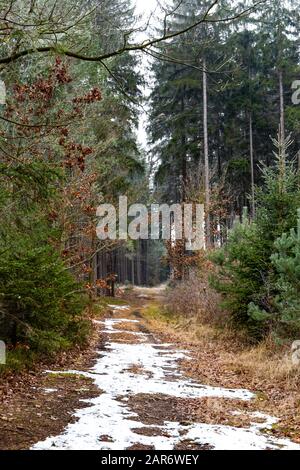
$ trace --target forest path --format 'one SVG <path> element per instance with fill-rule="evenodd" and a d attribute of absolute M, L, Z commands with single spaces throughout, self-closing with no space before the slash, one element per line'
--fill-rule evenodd
<path fill-rule="evenodd" d="M 104 347 L 98 350 L 95 365 L 88 370 L 64 370 L 64 374 L 84 376 L 93 381 L 99 391 L 91 398 L 85 399 L 82 407 L 75 412 L 73 421 L 58 435 L 49 437 L 33 445 L 32 449 L 160 449 L 164 450 L 175 449 L 300 449 L 300 446 L 286 439 L 275 438 L 267 433 L 277 418 L 258 412 L 240 411 L 235 404 L 252 400 L 254 396 L 253 392 L 243 389 L 233 389 L 204 385 L 183 375 L 180 369 L 180 361 L 189 357 L 189 351 L 178 349 L 178 345 L 162 342 L 159 337 L 148 330 L 139 311 L 128 305 L 111 305 L 111 315 L 101 320 L 94 320 L 104 338 Z M 232 425 L 221 424 L 216 416 L 215 422 L 207 422 L 205 408 L 203 410 L 203 419 L 197 419 L 191 411 L 195 408 L 200 407 L 203 399 L 219 401 L 219 408 L 224 406 L 224 414 L 231 416 Z M 159 296 L 162 289 L 136 289 L 136 296 L 140 298 L 142 303 L 146 301 L 149 295 Z"/>

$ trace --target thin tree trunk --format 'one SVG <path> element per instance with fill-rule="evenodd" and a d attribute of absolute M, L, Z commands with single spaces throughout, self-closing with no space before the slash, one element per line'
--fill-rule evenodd
<path fill-rule="evenodd" d="M 279 70 L 279 87 L 280 107 L 280 131 L 279 133 L 281 146 L 284 147 L 285 131 L 285 127 L 284 108 L 284 102 L 283 83 L 283 75 L 282 70 Z"/>
<path fill-rule="evenodd" d="M 253 131 L 252 118 L 252 114 L 250 111 L 249 122 L 249 134 L 250 154 L 251 175 L 251 198 L 252 218 L 256 217 L 255 216 L 255 191 L 254 170 L 254 164 L 253 143 Z"/>
<path fill-rule="evenodd" d="M 140 248 L 140 244 L 141 240 L 137 240 L 136 256 L 137 268 L 137 285 L 141 286 L 141 265 Z"/>
<path fill-rule="evenodd" d="M 206 210 L 205 209 L 206 216 L 206 238 L 207 238 L 206 242 L 208 249 L 211 245 L 210 220 L 210 187 L 209 168 L 208 145 L 208 138 L 207 115 L 207 84 L 206 61 L 204 57 L 203 62 L 203 122 L 204 144 L 204 161 L 205 183 L 205 200 Z"/>
<path fill-rule="evenodd" d="M 135 274 L 134 259 L 133 254 L 132 256 L 131 263 L 132 279 L 131 278 L 132 285 L 135 285 Z"/>
<path fill-rule="evenodd" d="M 186 150 L 186 142 L 185 127 L 184 125 L 181 131 L 182 133 L 181 139 L 182 153 L 181 171 L 182 175 L 181 201 L 181 202 L 185 202 L 186 198 L 187 177 L 187 171 Z M 184 99 L 184 95 L 183 95 L 181 99 L 181 112 L 183 113 L 185 108 Z M 183 92 L 184 93 L 184 89 Z"/>

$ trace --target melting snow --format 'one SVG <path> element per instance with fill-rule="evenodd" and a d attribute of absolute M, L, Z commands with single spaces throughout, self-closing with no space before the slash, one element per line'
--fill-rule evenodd
<path fill-rule="evenodd" d="M 75 412 L 76 422 L 69 424 L 61 435 L 49 438 L 34 445 L 32 449 L 109 449 L 122 450 L 136 443 L 154 447 L 158 450 L 170 450 L 182 440 L 188 439 L 200 444 L 208 444 L 217 449 L 262 449 L 271 448 L 300 449 L 300 446 L 286 439 L 277 439 L 262 433 L 262 429 L 270 429 L 277 419 L 261 413 L 249 414 L 252 422 L 249 428 L 238 428 L 229 426 L 200 423 L 185 425 L 175 422 L 165 421 L 163 426 L 149 426 L 140 422 L 138 416 L 127 407 L 128 396 L 141 393 L 150 394 L 161 394 L 184 398 L 219 397 L 231 399 L 248 400 L 254 397 L 253 393 L 244 389 L 229 389 L 204 385 L 183 377 L 178 370 L 177 360 L 188 357 L 186 351 L 178 350 L 170 343 L 163 344 L 144 342 L 126 344 L 112 342 L 107 343 L 105 351 L 99 351 L 99 357 L 94 367 L 88 371 L 64 371 L 64 373 L 77 373 L 92 378 L 101 391 L 99 397 L 83 400 L 88 406 Z M 103 322 L 96 322 L 103 324 L 105 333 L 121 333 L 132 334 L 136 341 L 140 336 L 147 340 L 147 333 L 122 330 L 117 330 L 113 327 L 125 322 L 139 323 L 139 320 L 117 319 L 108 318 Z M 134 432 L 133 429 L 149 427 L 161 428 L 161 436 L 147 436 Z M 134 365 L 138 366 L 142 373 L 135 374 L 129 370 Z M 117 311 L 129 309 L 127 306 L 109 306 Z M 101 436 L 110 436 L 109 442 L 105 441 Z M 120 396 L 125 397 L 120 401 Z M 258 423 L 254 420 L 262 421 Z"/>
<path fill-rule="evenodd" d="M 116 311 L 119 311 L 128 310 L 131 308 L 127 305 L 110 305 L 108 304 L 107 306 L 112 309 Z M 136 321 L 134 320 L 126 320 L 128 321 Z M 125 320 L 127 319 L 123 319 Z"/>

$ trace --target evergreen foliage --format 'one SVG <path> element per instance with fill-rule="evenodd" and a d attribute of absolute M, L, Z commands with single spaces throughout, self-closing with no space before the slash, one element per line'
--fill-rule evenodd
<path fill-rule="evenodd" d="M 136 129 L 138 118 L 137 100 L 141 98 L 141 75 L 137 68 L 137 57 L 129 53 L 117 56 L 106 63 L 83 63 L 61 57 L 62 50 L 50 55 L 33 55 L 22 61 L 7 65 L 2 72 L 7 91 L 7 104 L 0 107 L 0 213 L 1 217 L 0 238 L 0 338 L 7 343 L 9 364 L 16 366 L 35 354 L 50 356 L 60 350 L 86 342 L 90 328 L 90 322 L 86 320 L 85 307 L 93 301 L 97 292 L 97 253 L 103 250 L 111 251 L 110 244 L 102 246 L 95 236 L 96 208 L 100 202 L 115 202 L 120 194 L 127 194 L 129 200 L 135 200 L 145 187 L 144 164 L 137 142 Z M 76 26 L 78 18 L 86 13 L 86 8 L 76 1 L 76 10 L 57 3 L 51 15 L 68 14 L 70 18 L 77 15 L 75 25 L 72 30 L 72 44 L 86 45 L 90 54 L 107 53 L 122 46 L 125 32 L 131 29 L 135 19 L 132 4 L 122 0 L 106 1 L 90 5 L 92 13 Z M 2 52 L 7 55 L 15 41 L 14 35 L 8 34 Z M 41 3 L 37 1 L 34 7 L 37 15 L 43 11 Z"/>
<path fill-rule="evenodd" d="M 264 183 L 256 192 L 257 210 L 255 221 L 249 222 L 248 218 L 244 215 L 242 222 L 237 222 L 231 231 L 226 245 L 212 256 L 219 269 L 218 273 L 212 280 L 213 285 L 224 297 L 224 306 L 231 312 L 234 322 L 240 326 L 246 327 L 254 337 L 260 337 L 270 330 L 279 333 L 280 328 L 276 328 L 288 314 L 282 306 L 289 301 L 284 298 L 284 290 L 291 293 L 291 287 L 284 275 L 288 272 L 286 262 L 282 259 L 285 243 L 291 243 L 296 237 L 293 231 L 289 238 L 281 233 L 287 232 L 296 225 L 297 215 L 297 209 L 300 205 L 300 199 L 299 178 L 292 164 L 287 161 L 286 151 L 291 142 L 287 138 L 282 147 L 277 141 L 273 141 L 277 148 L 275 164 L 271 167 L 263 166 L 262 172 Z M 274 254 L 280 248 L 282 254 Z M 295 268 L 297 261 L 295 257 Z"/>

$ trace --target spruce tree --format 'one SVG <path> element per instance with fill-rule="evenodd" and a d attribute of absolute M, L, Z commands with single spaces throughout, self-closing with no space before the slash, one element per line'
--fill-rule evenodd
<path fill-rule="evenodd" d="M 257 211 L 255 221 L 251 223 L 245 216 L 241 223 L 236 223 L 230 233 L 228 241 L 224 247 L 213 255 L 213 259 L 219 267 L 219 273 L 213 277 L 212 282 L 216 289 L 224 295 L 224 306 L 231 312 L 234 323 L 247 328 L 253 337 L 260 337 L 271 329 L 277 317 L 276 302 L 277 281 L 271 257 L 274 252 L 274 243 L 283 232 L 288 232 L 296 223 L 297 207 L 300 207 L 300 198 L 299 179 L 293 163 L 289 162 L 287 156 L 287 150 L 291 143 L 288 138 L 281 144 L 280 135 L 277 140 L 272 140 L 277 149 L 274 153 L 275 161 L 272 167 L 263 166 L 262 171 L 264 185 L 256 190 Z"/>

